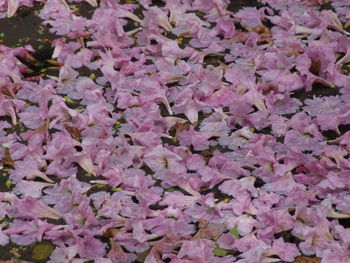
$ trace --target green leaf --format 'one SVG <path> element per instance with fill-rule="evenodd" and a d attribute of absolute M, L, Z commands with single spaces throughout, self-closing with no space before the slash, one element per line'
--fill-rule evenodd
<path fill-rule="evenodd" d="M 102 188 L 108 185 L 105 184 L 97 183 L 98 184 L 94 184 L 93 186 L 98 188 Z"/>
<path fill-rule="evenodd" d="M 32 257 L 36 260 L 43 260 L 48 258 L 51 254 L 54 249 L 54 248 L 52 245 L 48 244 L 39 244 L 34 247 Z"/>
<path fill-rule="evenodd" d="M 121 123 L 117 123 L 115 124 L 114 124 L 112 128 L 115 130 L 119 130 L 117 129 L 121 128 L 122 124 Z"/>
<path fill-rule="evenodd" d="M 240 233 L 239 235 L 237 224 L 228 232 L 238 239 L 240 238 Z"/>
<path fill-rule="evenodd" d="M 219 257 L 223 257 L 227 255 L 228 252 L 226 252 L 228 251 L 219 247 L 216 247 L 214 250 L 214 255 Z"/>
<path fill-rule="evenodd" d="M 205 14 L 205 13 L 198 11 L 194 13 L 199 17 L 203 17 Z"/>
<path fill-rule="evenodd" d="M 12 184 L 12 181 L 11 180 L 7 180 L 5 183 L 5 184 L 7 188 L 11 188 Z"/>
<path fill-rule="evenodd" d="M 83 105 L 79 105 L 74 108 L 76 109 L 84 109 L 87 107 Z"/>

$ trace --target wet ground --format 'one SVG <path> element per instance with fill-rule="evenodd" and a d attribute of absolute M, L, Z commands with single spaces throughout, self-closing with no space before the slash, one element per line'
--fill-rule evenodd
<path fill-rule="evenodd" d="M 42 5 L 36 4 L 34 8 L 20 8 L 15 16 L 9 19 L 0 19 L 0 43 L 12 47 L 17 47 L 29 44 L 37 51 L 32 55 L 37 61 L 23 61 L 32 71 L 28 76 L 44 75 L 48 73 L 51 75 L 58 75 L 58 69 L 53 69 L 50 61 L 53 50 L 50 43 L 57 37 L 51 34 L 47 28 L 41 25 L 41 20 L 37 16 Z M 54 247 L 53 245 L 47 242 L 36 243 L 26 246 L 18 246 L 11 243 L 6 246 L 0 247 L 0 262 L 21 262 L 25 261 L 42 263 L 47 261 Z M 328 96 L 338 94 L 338 89 L 332 89 L 317 83 L 311 92 L 297 92 L 293 95 L 301 101 L 314 96 Z M 8 180 L 7 171 L 12 166 L 9 164 L 0 170 L 0 192 L 9 191 L 13 188 Z M 228 9 L 231 11 L 236 11 L 245 6 L 259 6 L 259 2 L 254 0 L 232 0 Z M 92 14 L 93 10 L 86 2 L 72 5 L 76 13 L 88 17 Z M 319 263 L 321 259 L 310 257 L 298 257 L 294 263 Z M 323 135 L 330 139 L 338 135 L 327 132 Z M 341 133 L 350 130 L 350 127 L 340 127 Z M 216 58 L 212 58 L 205 62 L 215 64 Z M 350 227 L 349 221 L 345 220 L 342 224 L 347 227 Z M 84 174 L 78 174 L 80 180 L 84 181 Z M 350 68 L 344 69 L 350 72 Z M 90 180 L 86 177 L 85 180 Z"/>

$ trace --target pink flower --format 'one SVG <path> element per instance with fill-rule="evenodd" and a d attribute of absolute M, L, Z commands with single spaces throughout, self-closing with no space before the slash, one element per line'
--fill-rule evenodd
<path fill-rule="evenodd" d="M 180 91 L 174 96 L 174 100 L 175 104 L 172 108 L 173 112 L 177 114 L 181 113 L 185 114 L 188 119 L 191 123 L 197 122 L 198 120 L 198 113 L 202 108 L 202 103 L 199 102 L 195 99 L 193 99 L 193 91 L 189 88 L 184 88 L 184 89 Z"/>
<path fill-rule="evenodd" d="M 233 245 L 237 238 L 233 235 L 230 233 L 224 233 L 222 234 L 221 234 L 217 241 L 218 244 L 220 248 L 227 249 L 233 249 Z"/>
<path fill-rule="evenodd" d="M 229 149 L 234 150 L 241 148 L 245 148 L 249 145 L 249 141 L 253 136 L 254 134 L 249 128 L 245 127 L 240 129 L 239 129 L 232 133 L 231 135 L 227 136 L 224 135 L 219 138 L 219 144 L 223 146 L 227 146 Z"/>
<path fill-rule="evenodd" d="M 317 225 L 319 226 L 305 228 L 304 231 L 303 236 L 305 240 L 299 245 L 300 249 L 304 254 L 309 255 L 315 254 L 322 257 L 322 256 L 325 251 L 334 241 L 333 237 L 331 234 L 328 226 L 324 224 Z"/>
<path fill-rule="evenodd" d="M 245 214 L 242 215 L 237 217 L 235 217 L 233 216 L 227 219 L 226 222 L 226 226 L 228 229 L 232 229 L 237 226 L 237 230 L 240 236 L 245 236 L 253 232 L 254 227 L 257 227 L 258 223 L 259 222 L 252 217 L 252 216 Z"/>
<path fill-rule="evenodd" d="M 78 252 L 79 254 L 82 258 L 93 259 L 101 257 L 103 257 L 105 253 L 106 245 L 99 240 L 89 235 L 85 235 L 83 238 L 77 237 Z"/>
<path fill-rule="evenodd" d="M 16 185 L 14 189 L 13 188 L 14 193 L 22 195 L 24 197 L 30 196 L 33 198 L 37 199 L 41 197 L 42 195 L 42 190 L 47 187 L 52 187 L 53 185 L 53 183 L 49 183 L 39 182 L 34 181 L 20 180 Z"/>
<path fill-rule="evenodd" d="M 349 45 L 350 43 L 348 37 L 347 37 L 344 36 L 339 39 L 338 44 L 339 47 L 338 47 L 345 55 L 339 60 L 338 60 L 336 64 L 344 64 L 350 61 L 350 49 Z"/>
<path fill-rule="evenodd" d="M 185 195 L 181 192 L 177 191 L 172 191 L 174 192 L 165 192 L 164 197 L 159 203 L 161 204 L 159 205 L 165 205 L 173 207 L 177 207 L 181 209 L 189 208 L 190 207 L 197 201 L 198 197 L 199 196 L 193 196 Z"/>
<path fill-rule="evenodd" d="M 155 172 L 161 171 L 163 169 L 170 169 L 176 166 L 183 159 L 178 155 L 173 153 L 167 149 L 160 145 L 159 145 L 152 150 L 144 156 L 144 161 L 148 167 L 154 171 Z"/>
<path fill-rule="evenodd" d="M 336 248 L 330 248 L 325 250 L 322 256 L 322 260 L 321 263 L 344 263 L 349 262 L 350 258 L 346 250 L 342 248 L 334 247 Z"/>
<path fill-rule="evenodd" d="M 209 185 L 210 188 L 218 184 L 223 181 L 225 177 L 218 171 L 217 170 L 207 166 L 204 166 L 198 170 L 198 174 L 201 176 L 201 180 L 206 184 L 210 184 Z"/>
<path fill-rule="evenodd" d="M 290 95 L 284 94 L 280 94 L 274 95 L 270 94 L 266 97 L 265 101 L 267 106 L 270 113 L 275 114 L 281 114 L 279 115 L 285 114 L 289 114 L 297 112 L 295 111 L 303 104 L 298 100 L 289 96 Z"/>
<path fill-rule="evenodd" d="M 274 255 L 273 251 L 269 253 L 269 246 L 265 244 L 258 244 L 253 248 L 248 250 L 242 253 L 240 256 L 241 259 L 236 262 L 239 263 L 256 263 L 267 262 L 265 263 L 272 262 L 276 262 L 280 260 L 278 259 L 268 257 Z"/>
<path fill-rule="evenodd" d="M 258 226 L 257 237 L 262 240 L 266 241 L 270 241 L 274 239 L 274 235 L 279 232 L 288 230 L 292 229 L 295 224 L 294 218 L 287 212 L 287 208 L 282 209 L 274 209 L 261 213 L 257 217 L 258 222 L 257 224 Z"/>
<path fill-rule="evenodd" d="M 149 247 L 149 245 L 145 242 L 146 243 L 141 243 L 134 239 L 132 233 L 121 233 L 114 237 L 114 240 L 129 251 L 131 252 L 140 253 L 146 251 Z"/>
<path fill-rule="evenodd" d="M 209 193 L 208 195 L 202 196 L 198 202 L 185 210 L 183 214 L 190 216 L 195 220 L 204 219 L 208 221 L 214 222 L 218 222 L 220 219 L 224 217 L 224 215 L 220 205 L 215 203 L 213 193 Z"/>
<path fill-rule="evenodd" d="M 82 168 L 87 172 L 93 174 L 94 174 L 94 165 L 91 158 L 89 154 L 83 154 L 81 155 L 76 155 L 77 161 L 81 168 Z"/>
<path fill-rule="evenodd" d="M 68 213 L 64 215 L 64 220 L 68 223 L 66 224 L 74 225 L 82 227 L 90 228 L 93 226 L 97 226 L 99 223 L 96 218 L 87 200 L 85 200 L 80 203 L 78 207 L 74 208 Z"/>
<path fill-rule="evenodd" d="M 189 157 L 188 157 L 186 161 L 187 167 L 190 170 L 195 170 L 195 171 L 205 166 L 205 161 L 202 155 L 197 154 L 193 154 Z"/>
<path fill-rule="evenodd" d="M 164 104 L 169 114 L 172 115 L 173 113 L 169 104 L 166 94 L 166 89 L 160 85 L 159 81 L 154 78 L 146 77 L 139 81 L 140 88 L 139 86 L 139 88 L 141 92 L 139 100 L 141 105 L 143 105 L 151 102 L 160 102 Z"/>
<path fill-rule="evenodd" d="M 54 205 L 55 210 L 63 214 L 71 211 L 74 207 L 78 206 L 81 202 L 85 201 L 87 197 L 82 194 L 86 193 L 91 187 L 91 184 L 84 183 L 77 180 L 75 174 L 65 179 L 61 180 L 60 183 L 51 188 L 46 188 L 44 191 L 46 195 L 42 198 L 46 204 Z"/>
<path fill-rule="evenodd" d="M 303 111 L 294 115 L 289 121 L 289 125 L 293 128 L 286 133 L 285 138 L 285 144 L 291 147 L 291 149 L 299 151 L 308 150 L 315 150 L 321 147 L 322 143 L 320 143 L 322 136 L 317 127 Z"/>
<path fill-rule="evenodd" d="M 17 182 L 21 181 L 24 177 L 29 180 L 31 180 L 35 178 L 40 178 L 46 181 L 46 182 L 53 183 L 53 181 L 45 175 L 46 174 L 41 171 L 42 168 L 45 164 L 38 158 L 37 160 L 33 155 L 30 155 L 22 161 L 16 161 L 15 166 L 15 170 L 11 171 L 10 176 L 11 180 L 15 182 Z M 41 161 L 41 163 L 38 162 Z"/>
<path fill-rule="evenodd" d="M 269 119 L 271 123 L 271 126 L 272 134 L 278 137 L 283 136 L 287 131 L 289 127 L 287 125 L 287 121 L 288 119 L 276 114 L 274 114 L 269 116 Z"/>
<path fill-rule="evenodd" d="M 301 254 L 300 253 L 296 245 L 291 243 L 285 243 L 283 240 L 283 238 L 280 238 L 273 241 L 272 249 L 282 260 L 290 262 L 294 261 L 295 257 L 299 256 Z"/>
<path fill-rule="evenodd" d="M 0 224 L 0 245 L 2 246 L 6 246 L 9 242 L 9 238 L 4 232 L 2 229 L 5 227 L 5 223 L 1 223 L 3 224 Z"/>
<path fill-rule="evenodd" d="M 292 174 L 287 174 L 283 176 L 278 178 L 278 179 L 271 183 L 268 183 L 263 186 L 262 189 L 269 192 L 274 192 L 280 194 L 284 194 L 286 195 L 291 192 L 292 189 L 296 187 L 301 187 L 299 188 L 304 189 L 306 188 L 302 186 L 304 185 L 299 185 L 295 182 Z"/>
<path fill-rule="evenodd" d="M 244 26 L 246 26 L 254 28 L 260 25 L 262 25 L 261 20 L 261 15 L 259 11 L 255 8 L 251 7 L 245 7 L 235 14 L 235 17 L 240 19 L 240 23 Z"/>
<path fill-rule="evenodd" d="M 199 263 L 204 263 L 209 261 L 214 257 L 213 253 L 214 245 L 212 241 L 205 239 L 197 239 L 199 240 L 188 241 L 184 241 L 179 252 L 177 256 L 181 259 L 187 259 L 192 260 Z"/>
<path fill-rule="evenodd" d="M 63 245 L 64 246 L 60 247 L 57 246 L 50 256 L 50 261 L 47 262 L 52 263 L 59 263 L 63 261 L 61 260 L 72 261 L 78 253 L 78 245 L 74 245 L 70 246 L 67 247 Z"/>
<path fill-rule="evenodd" d="M 215 133 L 226 132 L 230 131 L 230 130 L 226 121 L 228 117 L 227 115 L 223 113 L 222 109 L 218 109 L 220 110 L 217 110 L 208 117 L 203 120 L 200 125 L 200 131 L 203 132 L 211 132 Z"/>
<path fill-rule="evenodd" d="M 12 216 L 24 218 L 28 219 L 43 218 L 47 218 L 56 220 L 62 218 L 62 215 L 59 213 L 54 209 L 44 204 L 42 201 L 34 199 L 30 196 L 23 199 L 15 199 L 12 204 L 12 208 L 11 212 Z"/>
<path fill-rule="evenodd" d="M 253 177 L 244 177 L 244 178 L 237 180 L 238 179 L 227 180 L 220 184 L 219 189 L 222 193 L 228 194 L 234 197 L 237 197 L 243 193 L 249 193 L 253 196 L 257 196 L 257 191 L 255 187 L 254 186 L 255 178 Z"/>
<path fill-rule="evenodd" d="M 334 140 L 334 142 L 336 142 L 340 144 L 341 145 L 345 146 L 348 151 L 350 148 L 350 131 L 348 131 L 346 132 L 341 136 Z"/>
<path fill-rule="evenodd" d="M 216 31 L 217 29 L 218 33 L 222 35 L 226 38 L 232 38 L 235 34 L 236 32 L 235 27 L 232 20 L 226 17 L 220 17 L 217 21 L 217 23 L 215 29 Z"/>
<path fill-rule="evenodd" d="M 209 140 L 208 140 L 211 136 L 211 134 L 209 133 L 198 132 L 194 130 L 191 128 L 190 130 L 186 130 L 182 131 L 177 134 L 177 137 L 180 143 L 180 145 L 193 145 L 194 149 L 198 151 L 203 150 L 209 148 Z"/>
<path fill-rule="evenodd" d="M 28 245 L 31 243 L 36 241 L 41 242 L 46 232 L 52 230 L 61 228 L 63 226 L 57 226 L 50 224 L 45 221 L 40 221 L 42 220 L 37 219 L 30 221 L 25 221 L 17 219 L 9 225 L 8 229 L 4 231 L 10 238 L 13 243 L 20 245 Z"/>
<path fill-rule="evenodd" d="M 111 248 L 107 255 L 107 257 L 111 260 L 117 260 L 117 261 L 122 263 L 131 262 L 135 260 L 136 260 L 136 255 L 132 253 L 128 253 L 124 251 L 120 244 L 116 242 L 112 239 L 110 239 Z"/>
<path fill-rule="evenodd" d="M 241 167 L 244 165 L 238 161 L 235 157 L 235 156 L 229 153 L 222 153 L 218 150 L 213 153 L 213 157 L 210 160 L 208 164 L 211 168 L 218 170 L 219 172 L 227 177 L 234 178 L 241 176 L 248 176 L 249 172 Z"/>
<path fill-rule="evenodd" d="M 169 19 L 167 13 L 168 12 L 165 12 L 161 9 L 155 6 L 148 8 L 148 10 L 144 12 L 145 18 L 142 22 L 142 24 L 152 30 L 158 30 L 158 26 L 162 27 L 164 30 L 168 31 L 172 31 L 172 27 L 170 23 L 169 24 Z"/>

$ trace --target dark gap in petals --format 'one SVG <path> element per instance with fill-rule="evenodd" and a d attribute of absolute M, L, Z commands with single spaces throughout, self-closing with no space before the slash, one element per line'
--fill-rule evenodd
<path fill-rule="evenodd" d="M 180 84 L 178 81 L 176 82 L 167 83 L 166 86 L 169 88 L 176 87 L 180 85 Z"/>
<path fill-rule="evenodd" d="M 341 136 L 342 135 L 348 131 L 350 131 L 350 124 L 346 124 L 348 125 L 339 125 L 338 128 L 340 132 Z"/>
<path fill-rule="evenodd" d="M 136 22 L 130 19 L 124 18 L 127 22 L 123 27 L 124 32 L 128 32 L 136 29 L 140 27 L 139 23 Z"/>
<path fill-rule="evenodd" d="M 48 223 L 56 225 L 65 225 L 66 223 L 63 218 L 57 219 L 52 219 L 48 218 L 50 219 L 46 219 Z"/>
<path fill-rule="evenodd" d="M 145 174 L 149 174 L 153 175 L 154 173 L 147 165 L 143 164 L 140 168 L 140 169 L 145 171 L 147 173 Z"/>
<path fill-rule="evenodd" d="M 160 104 L 158 105 L 159 107 L 160 113 L 162 117 L 166 117 L 169 116 L 169 112 L 168 111 L 164 104 Z"/>
<path fill-rule="evenodd" d="M 168 144 L 174 146 L 180 146 L 179 142 L 177 140 L 175 141 L 169 138 L 163 137 L 161 139 L 163 144 Z"/>
<path fill-rule="evenodd" d="M 134 203 L 139 204 L 139 203 L 138 199 L 134 196 L 131 197 L 131 198 Z"/>
<path fill-rule="evenodd" d="M 307 99 L 311 99 L 315 96 L 317 97 L 334 96 L 339 95 L 339 88 L 332 88 L 324 85 L 320 83 L 314 83 L 310 92 L 305 92 L 305 90 L 304 89 L 300 89 L 292 92 L 291 97 L 294 98 L 295 98 L 303 102 Z"/>
<path fill-rule="evenodd" d="M 319 9 L 320 11 L 327 10 L 331 10 L 336 13 L 336 11 L 333 7 L 331 3 L 331 1 L 325 3 L 324 4 L 323 2 Z"/>
<path fill-rule="evenodd" d="M 150 65 L 154 64 L 153 60 L 149 59 L 147 59 L 144 64 L 145 65 Z M 155 42 L 157 45 L 157 42 L 153 40 L 150 41 L 153 42 L 151 41 Z"/>
<path fill-rule="evenodd" d="M 271 135 L 272 134 L 272 130 L 271 127 L 266 127 L 264 128 L 259 130 L 259 133 L 264 134 Z"/>
<path fill-rule="evenodd" d="M 205 188 L 199 192 L 203 195 L 206 195 L 212 193 L 214 194 L 214 198 L 216 203 L 218 203 L 228 198 L 231 199 L 232 197 L 230 195 L 222 193 L 219 189 L 219 185 L 217 185 L 210 189 Z"/>
<path fill-rule="evenodd" d="M 148 242 L 155 242 L 160 240 L 163 239 L 164 236 L 158 236 L 160 237 L 156 237 L 152 239 L 149 239 Z M 145 232 L 147 233 L 147 229 Z"/>
<path fill-rule="evenodd" d="M 81 146 L 77 145 L 78 146 L 74 146 L 74 147 L 77 151 L 78 152 L 84 151 L 83 150 L 83 148 Z"/>
<path fill-rule="evenodd" d="M 162 34 L 163 35 L 168 38 L 174 40 L 175 40 L 179 37 L 171 32 L 167 32 L 167 31 Z"/>
<path fill-rule="evenodd" d="M 249 32 L 246 28 L 239 23 L 237 22 L 235 22 L 234 25 L 237 31 L 241 31 L 246 33 Z"/>
<path fill-rule="evenodd" d="M 259 3 L 259 1 L 255 0 L 233 0 L 235 1 L 230 1 L 229 5 L 227 6 L 227 10 L 231 11 L 232 12 L 236 12 L 240 10 L 243 6 L 246 7 L 258 7 Z"/>
<path fill-rule="evenodd" d="M 350 228 L 350 218 L 345 218 L 343 219 L 338 219 L 340 225 L 341 225 L 345 228 Z"/>
<path fill-rule="evenodd" d="M 284 241 L 284 242 L 298 244 L 302 241 L 300 239 L 292 235 L 291 232 L 293 230 L 289 230 L 287 231 L 283 231 L 275 234 L 274 237 L 277 239 L 282 237 Z"/>
<path fill-rule="evenodd" d="M 91 19 L 96 8 L 87 3 L 88 2 L 83 1 L 81 2 L 74 2 L 74 14 L 78 16 L 84 17 L 88 19 Z"/>
<path fill-rule="evenodd" d="M 324 137 L 328 140 L 333 140 L 337 139 L 339 135 L 335 132 L 337 131 L 331 130 L 326 130 L 328 131 L 323 131 L 321 132 Z"/>
<path fill-rule="evenodd" d="M 85 66 L 83 66 L 76 70 L 79 72 L 79 76 L 82 76 L 91 77 L 92 75 L 93 74 L 95 78 L 98 77 L 104 76 L 103 75 L 100 69 L 92 70 L 89 68 Z"/>
<path fill-rule="evenodd" d="M 223 64 L 225 64 L 225 60 L 223 56 L 213 56 L 209 55 L 204 58 L 204 66 L 207 67 L 209 65 L 213 65 L 214 67 L 218 67 Z"/>
<path fill-rule="evenodd" d="M 259 177 L 255 177 L 254 187 L 256 188 L 260 188 L 265 185 L 265 182 Z"/>
<path fill-rule="evenodd" d="M 164 7 L 166 4 L 166 2 L 159 0 L 152 0 L 151 6 L 153 6 Z"/>
<path fill-rule="evenodd" d="M 153 204 L 149 206 L 150 209 L 155 210 L 162 210 L 168 207 L 169 206 L 162 206 L 157 203 L 155 204 Z"/>
<path fill-rule="evenodd" d="M 49 128 L 49 133 L 52 134 L 58 132 L 62 131 L 61 130 L 53 128 L 51 128 L 50 130 Z"/>

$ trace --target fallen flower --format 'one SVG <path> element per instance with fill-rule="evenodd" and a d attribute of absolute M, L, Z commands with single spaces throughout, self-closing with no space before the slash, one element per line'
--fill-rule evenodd
<path fill-rule="evenodd" d="M 56 220 L 62 218 L 62 215 L 59 213 L 54 209 L 46 205 L 40 200 L 33 199 L 33 198 L 29 196 L 23 199 L 16 199 L 11 202 L 12 207 L 9 213 L 13 216 L 28 219 L 43 218 L 47 218 Z"/>

